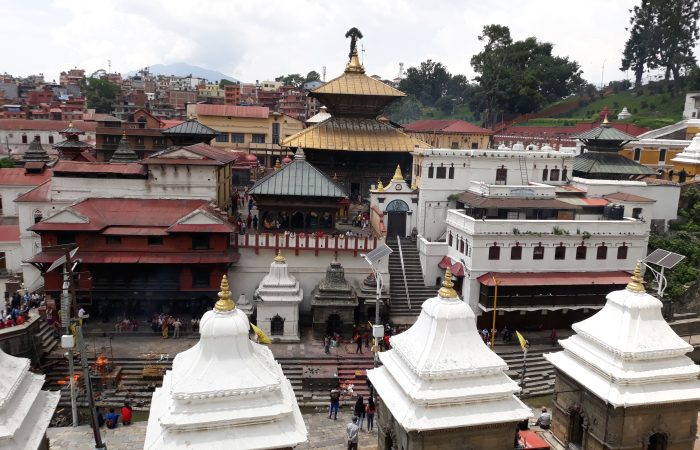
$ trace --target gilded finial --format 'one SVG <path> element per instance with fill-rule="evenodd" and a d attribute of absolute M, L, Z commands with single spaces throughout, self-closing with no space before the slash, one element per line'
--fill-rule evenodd
<path fill-rule="evenodd" d="M 277 158 L 274 168 L 275 172 L 276 171 L 280 170 L 282 166 L 279 158 Z"/>
<path fill-rule="evenodd" d="M 286 262 L 286 258 L 281 254 L 281 249 L 278 249 L 277 255 L 275 256 L 274 261 L 278 263 L 282 263 Z"/>
<path fill-rule="evenodd" d="M 349 72 L 364 73 L 364 68 L 360 62 L 358 56 L 357 48 L 356 44 L 358 39 L 362 39 L 363 36 L 359 29 L 352 27 L 344 36 L 351 39 L 349 57 L 349 61 L 346 67 L 345 73 Z"/>
<path fill-rule="evenodd" d="M 635 268 L 630 282 L 627 284 L 626 289 L 632 292 L 641 293 L 645 293 L 646 291 L 644 285 L 644 281 L 641 275 L 641 263 L 638 262 Z"/>
<path fill-rule="evenodd" d="M 378 179 L 378 183 L 376 191 L 377 190 L 379 192 L 384 192 L 384 186 L 381 180 L 382 179 Z"/>
<path fill-rule="evenodd" d="M 396 181 L 397 182 L 403 182 L 404 180 L 401 170 L 400 165 L 397 165 L 394 176 L 393 177 L 391 180 L 392 182 Z"/>
<path fill-rule="evenodd" d="M 410 185 L 411 190 L 415 190 L 414 191 L 418 188 L 417 187 L 415 180 L 413 180 L 411 186 Z"/>
<path fill-rule="evenodd" d="M 609 125 L 608 114 L 606 113 L 604 117 L 604 119 L 602 123 L 604 125 Z"/>
<path fill-rule="evenodd" d="M 452 274 L 450 268 L 448 267 L 445 272 L 444 279 L 441 287 L 438 292 L 438 295 L 442 298 L 458 298 L 458 294 L 454 289 L 454 284 L 452 281 Z"/>
<path fill-rule="evenodd" d="M 74 127 L 73 124 L 72 119 L 69 123 L 69 128 L 73 128 Z"/>
<path fill-rule="evenodd" d="M 227 277 L 226 275 L 223 275 L 222 280 L 220 286 L 220 290 L 218 294 L 219 299 L 216 303 L 214 309 L 218 312 L 226 312 L 234 310 L 237 307 L 231 298 L 231 294 Z"/>

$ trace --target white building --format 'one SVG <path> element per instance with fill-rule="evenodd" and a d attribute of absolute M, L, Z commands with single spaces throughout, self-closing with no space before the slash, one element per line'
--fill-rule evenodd
<path fill-rule="evenodd" d="M 50 146 L 65 139 L 61 136 L 60 131 L 68 127 L 69 121 L 49 120 L 7 119 L 5 120 L 0 120 L 0 154 L 19 157 L 23 154 L 35 137 L 39 137 L 40 142 L 50 155 L 58 153 Z M 96 122 L 89 122 L 77 120 L 72 124 L 86 133 L 82 140 L 90 143 L 95 143 L 95 138 Z"/>
<path fill-rule="evenodd" d="M 60 397 L 60 392 L 41 391 L 41 387 L 44 383 L 45 376 L 30 372 L 30 360 L 9 355 L 0 348 L 0 365 L 2 372 L 0 379 L 0 448 L 8 450 L 32 450 L 49 448 L 45 433 Z"/>
<path fill-rule="evenodd" d="M 294 276 L 289 274 L 286 259 L 280 252 L 274 259 L 270 266 L 270 272 L 261 281 L 255 293 L 255 298 L 257 310 L 257 326 L 275 341 L 296 342 L 300 341 L 298 325 L 299 317 L 299 306 L 303 299 L 303 291 L 298 280 Z"/>
<path fill-rule="evenodd" d="M 267 347 L 253 342 L 249 339 L 250 325 L 245 313 L 237 309 L 232 301 L 227 280 L 224 276 L 215 309 L 204 314 L 200 323 L 200 341 L 193 347 L 175 356 L 172 370 L 166 372 L 162 388 L 157 388 L 153 395 L 144 448 L 150 450 L 204 449 L 209 450 L 240 449 L 288 449 L 307 441 L 307 432 L 291 384 Z"/>
<path fill-rule="evenodd" d="M 682 118 L 685 119 L 700 119 L 700 92 L 687 92 L 686 96 Z"/>
<path fill-rule="evenodd" d="M 379 353 L 382 366 L 367 372 L 368 376 L 381 400 L 378 413 L 380 449 L 405 448 L 511 448 L 513 440 L 513 431 L 516 423 L 531 416 L 531 409 L 513 395 L 521 390 L 516 382 L 506 376 L 507 364 L 484 344 L 477 331 L 474 313 L 458 296 L 452 287 L 451 276 L 448 270 L 438 295 L 423 302 L 419 318 L 411 328 L 390 338 L 391 350 Z M 479 427 L 477 432 L 470 431 L 475 427 Z"/>

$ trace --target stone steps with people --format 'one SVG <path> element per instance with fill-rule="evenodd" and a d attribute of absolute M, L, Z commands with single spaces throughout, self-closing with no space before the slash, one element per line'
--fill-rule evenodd
<path fill-rule="evenodd" d="M 419 255 L 415 243 L 406 238 L 401 238 L 401 251 L 400 253 L 397 238 L 387 238 L 387 244 L 393 251 L 389 258 L 389 264 L 390 282 L 389 291 L 391 299 L 390 316 L 393 321 L 402 323 L 414 320 L 419 315 L 422 303 L 427 299 L 435 296 L 438 288 L 434 286 L 425 286 Z M 403 270 L 401 262 L 401 253 L 403 253 Z M 404 271 L 406 275 L 406 283 L 404 284 Z"/>

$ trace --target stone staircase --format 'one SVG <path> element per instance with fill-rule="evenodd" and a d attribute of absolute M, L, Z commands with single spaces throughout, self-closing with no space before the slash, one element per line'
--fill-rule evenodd
<path fill-rule="evenodd" d="M 308 407 L 321 406 L 325 407 L 328 403 L 329 391 L 325 387 L 321 389 L 305 389 L 302 385 L 302 370 L 305 365 L 326 365 L 337 367 L 341 385 L 354 385 L 354 393 L 366 397 L 370 394 L 366 381 L 366 370 L 373 367 L 372 355 L 364 356 L 336 358 L 276 358 L 282 367 L 283 371 L 290 381 L 295 392 L 299 405 Z M 129 400 L 134 408 L 144 410 L 149 408 L 153 391 L 162 385 L 162 377 L 145 380 L 142 373 L 145 365 L 156 366 L 164 371 L 172 368 L 172 360 L 158 362 L 135 358 L 112 358 L 112 366 L 121 368 L 121 377 L 117 389 L 100 389 L 99 383 L 92 383 L 98 398 L 97 403 L 102 406 L 122 406 L 125 400 Z M 60 355 L 51 355 L 48 359 L 44 389 L 61 390 L 60 407 L 70 407 L 70 392 L 67 360 Z M 80 382 L 79 387 L 78 405 L 86 408 L 87 402 Z M 77 355 L 75 359 L 76 370 L 80 370 L 80 362 Z M 356 399 L 348 398 L 345 403 L 352 403 Z M 94 364 L 94 358 L 89 358 L 89 363 Z"/>
<path fill-rule="evenodd" d="M 404 267 L 406 274 L 406 283 L 408 287 L 409 298 L 406 293 L 397 238 L 387 238 L 387 244 L 393 251 L 389 258 L 389 265 L 390 281 L 389 292 L 391 300 L 390 315 L 392 322 L 406 324 L 412 324 L 420 313 L 422 303 L 427 299 L 436 296 L 438 288 L 434 286 L 425 286 L 418 251 L 414 242 L 406 238 L 401 238 L 401 248 L 403 253 Z"/>
<path fill-rule="evenodd" d="M 55 338 L 52 329 L 45 320 L 40 320 L 39 331 L 36 336 L 40 343 L 42 350 L 42 355 L 49 355 L 60 343 L 59 339 Z"/>
<path fill-rule="evenodd" d="M 558 349 L 550 349 L 548 350 L 531 350 L 528 352 L 526 372 L 525 387 L 521 397 L 535 397 L 553 394 L 554 389 L 554 370 L 550 363 L 544 359 L 543 353 L 560 350 Z M 509 369 L 506 373 L 513 379 L 519 383 L 522 369 L 523 355 L 522 351 L 513 351 L 503 352 L 499 351 L 497 346 L 496 351 L 505 361 L 508 365 Z"/>

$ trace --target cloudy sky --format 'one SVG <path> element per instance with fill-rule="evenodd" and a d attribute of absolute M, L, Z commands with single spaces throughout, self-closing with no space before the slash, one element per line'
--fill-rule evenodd
<path fill-rule="evenodd" d="M 579 61 L 587 80 L 599 84 L 602 76 L 606 81 L 625 78 L 625 74 L 619 71 L 620 57 L 627 35 L 629 10 L 641 0 L 290 0 L 283 1 L 225 0 L 36 0 L 26 1 L 0 0 L 4 18 L 0 39 L 4 43 L 0 58 L 0 71 L 18 75 L 44 73 L 48 79 L 57 79 L 60 71 L 74 67 L 85 68 L 88 72 L 107 67 L 107 60 L 111 60 L 113 70 L 124 72 L 153 64 L 184 62 L 220 71 L 243 81 L 270 79 L 285 73 L 306 73 L 327 66 L 327 78 L 332 78 L 342 71 L 347 58 L 348 40 L 344 38 L 345 31 L 354 25 L 363 32 L 364 60 L 368 73 L 393 79 L 398 73 L 399 61 L 410 67 L 430 58 L 444 63 L 450 72 L 474 76 L 468 61 L 482 47 L 477 38 L 484 25 L 496 23 L 509 26 L 515 40 L 533 36 L 555 44 L 555 53 Z"/>

